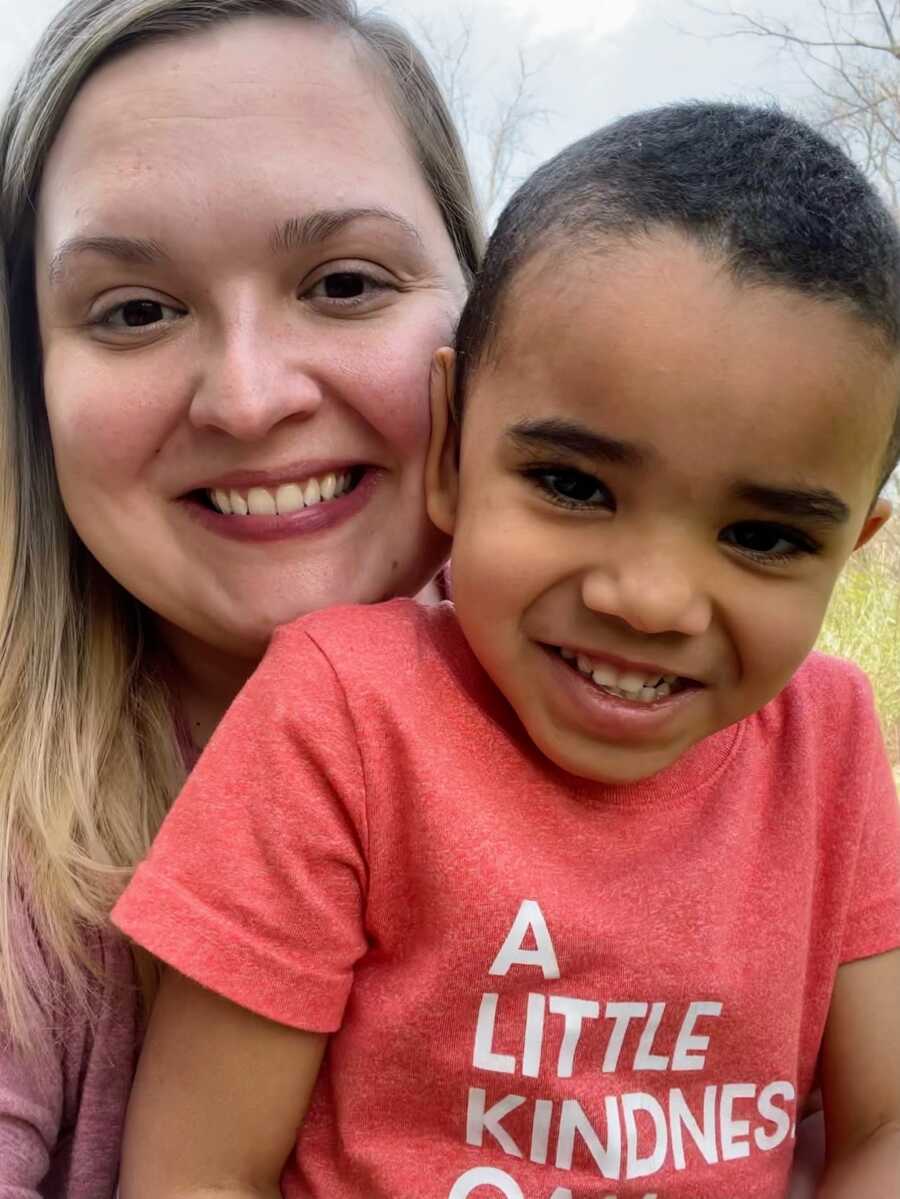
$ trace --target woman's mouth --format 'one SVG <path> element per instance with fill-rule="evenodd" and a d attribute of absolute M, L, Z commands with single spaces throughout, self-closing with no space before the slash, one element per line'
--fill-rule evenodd
<path fill-rule="evenodd" d="M 571 668 L 592 681 L 599 690 L 616 698 L 634 703 L 648 705 L 660 702 L 681 691 L 702 686 L 694 679 L 654 669 L 650 672 L 633 668 L 619 668 L 608 661 L 592 659 L 567 647 L 551 647 Z"/>
<path fill-rule="evenodd" d="M 235 517 L 254 516 L 268 517 L 293 515 L 303 510 L 338 499 L 355 490 L 368 468 L 359 466 L 340 473 L 329 472 L 322 475 L 281 482 L 276 486 L 259 486 L 205 489 L 190 493 L 190 497 L 205 507 L 222 515 Z"/>
<path fill-rule="evenodd" d="M 296 476 L 291 470 L 270 478 L 249 473 L 245 477 L 223 478 L 221 485 L 197 488 L 181 497 L 184 511 L 209 532 L 231 541 L 245 543 L 282 541 L 327 533 L 352 520 L 369 507 L 380 491 L 385 472 L 368 463 L 329 470 L 325 463 L 318 467 L 296 467 Z"/>

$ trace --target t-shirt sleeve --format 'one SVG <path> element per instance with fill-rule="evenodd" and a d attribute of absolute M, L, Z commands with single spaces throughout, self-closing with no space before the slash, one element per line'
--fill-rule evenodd
<path fill-rule="evenodd" d="M 196 982 L 265 1017 L 305 1030 L 331 1032 L 340 1026 L 355 963 L 366 951 L 365 917 L 367 832 L 364 777 L 354 728 L 341 685 L 325 655 L 302 629 L 294 626 L 277 633 L 264 660 L 227 713 L 165 821 L 149 855 L 114 909 L 113 921 L 140 945 Z"/>
<path fill-rule="evenodd" d="M 859 842 L 840 958 L 843 963 L 887 952 L 900 946 L 900 809 L 897 792 L 868 685 L 866 680 L 863 699 L 855 716 L 865 735 L 858 744 L 862 750 L 868 749 L 868 763 L 859 762 L 859 779 L 868 778 L 867 792 L 863 796 L 864 806 L 859 835 Z"/>
<path fill-rule="evenodd" d="M 0 1023 L 0 1199 L 41 1199 L 43 1181 L 49 1169 L 61 1126 L 64 1098 L 63 1049 L 48 1010 L 33 1000 L 29 1006 L 28 1023 L 32 1041 L 27 1051 L 14 1046 Z M 25 919 L 17 920 L 22 952 L 27 955 L 31 983 L 47 995 L 52 994 L 57 981 L 45 966 L 43 955 Z"/>

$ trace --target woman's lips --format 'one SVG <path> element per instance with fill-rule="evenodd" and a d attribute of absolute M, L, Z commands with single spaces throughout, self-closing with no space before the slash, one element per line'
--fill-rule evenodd
<path fill-rule="evenodd" d="M 377 491 L 381 472 L 373 468 L 357 468 L 353 476 L 360 475 L 351 488 L 329 498 L 322 498 L 284 514 L 243 511 L 239 509 L 228 514 L 205 502 L 195 492 L 180 501 L 193 519 L 215 534 L 235 541 L 273 541 L 308 535 L 333 528 L 350 519 L 368 505 Z M 247 492 L 265 489 L 273 499 L 272 508 L 276 508 L 277 489 L 247 488 Z M 229 487 L 229 493 L 241 489 Z M 281 483 L 281 487 L 292 485 Z"/>
<path fill-rule="evenodd" d="M 283 484 L 304 483 L 313 478 L 320 478 L 330 473 L 335 475 L 372 469 L 371 464 L 359 459 L 323 459 L 308 459 L 265 469 L 244 469 L 232 471 L 192 483 L 188 489 L 190 493 L 204 491 L 259 488 L 275 490 Z"/>

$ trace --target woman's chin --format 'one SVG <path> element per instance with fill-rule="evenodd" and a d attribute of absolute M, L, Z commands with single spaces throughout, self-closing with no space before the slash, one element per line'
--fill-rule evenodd
<path fill-rule="evenodd" d="M 190 613 L 172 611 L 158 616 L 164 640 L 178 659 L 191 658 L 192 673 L 202 669 L 203 655 L 223 656 L 241 663 L 255 663 L 261 658 L 275 629 L 307 615 L 338 605 L 375 603 L 399 597 L 413 596 L 424 602 L 438 602 L 442 593 L 433 580 L 447 560 L 448 545 L 442 536 L 431 544 L 417 562 L 401 567 L 398 562 L 387 577 L 382 573 L 367 579 L 358 572 L 333 572 L 317 586 L 309 586 L 314 580 L 306 578 L 306 587 L 285 592 L 284 584 L 277 588 L 265 588 L 260 578 L 255 598 L 244 593 L 244 601 L 239 603 L 234 596 L 217 597 L 216 612 L 197 607 Z"/>

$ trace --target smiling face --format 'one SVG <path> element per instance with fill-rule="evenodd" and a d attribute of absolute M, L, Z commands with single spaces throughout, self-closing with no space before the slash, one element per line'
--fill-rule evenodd
<path fill-rule="evenodd" d="M 435 520 L 454 534 L 453 589 L 460 622 L 473 649 L 543 754 L 575 775 L 615 783 L 640 780 L 670 765 L 693 744 L 764 706 L 782 689 L 814 643 L 837 575 L 852 549 L 884 523 L 888 506 L 870 507 L 898 392 L 898 367 L 855 316 L 792 291 L 734 283 L 722 264 L 673 232 L 635 246 L 617 246 L 579 258 L 548 252 L 531 261 L 511 284 L 494 350 L 469 379 L 456 473 L 451 435 L 442 439 L 444 400 L 438 393 L 428 501 Z"/>
<path fill-rule="evenodd" d="M 89 550 L 120 583 L 159 616 L 173 643 L 186 637 L 240 656 L 258 655 L 275 624 L 335 602 L 366 602 L 417 591 L 436 570 L 447 544 L 424 517 L 422 475 L 428 435 L 428 375 L 432 351 L 448 340 L 465 290 L 452 245 L 388 96 L 364 49 L 339 32 L 292 18 L 253 18 L 139 48 L 102 67 L 81 90 L 52 149 L 39 195 L 36 274 L 46 400 L 60 488 L 71 522 Z"/>

